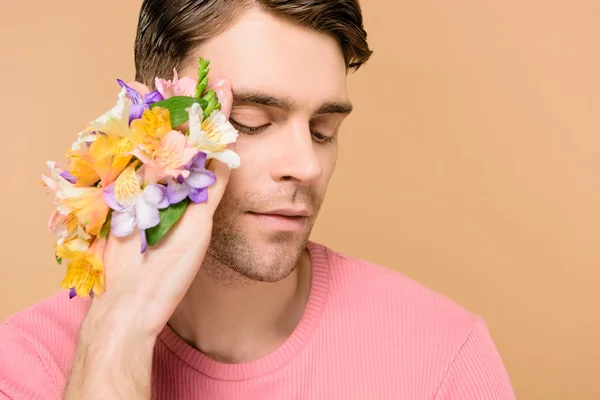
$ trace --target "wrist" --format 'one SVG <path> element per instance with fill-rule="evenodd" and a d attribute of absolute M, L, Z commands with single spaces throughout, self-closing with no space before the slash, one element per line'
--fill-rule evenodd
<path fill-rule="evenodd" d="M 122 341 L 131 341 L 142 344 L 153 345 L 160 331 L 151 321 L 151 319 L 146 315 L 148 308 L 145 302 L 132 296 L 117 296 L 106 292 L 98 297 L 94 298 L 88 311 L 82 327 L 82 332 L 97 332 L 109 335 Z"/>

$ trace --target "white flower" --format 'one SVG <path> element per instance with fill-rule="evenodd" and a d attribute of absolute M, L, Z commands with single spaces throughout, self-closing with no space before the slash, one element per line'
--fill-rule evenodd
<path fill-rule="evenodd" d="M 189 110 L 189 129 L 188 144 L 207 154 L 208 159 L 213 158 L 225 163 L 230 168 L 236 168 L 240 166 L 240 158 L 238 154 L 231 150 L 227 149 L 227 145 L 231 143 L 235 143 L 238 137 L 238 133 L 236 130 L 226 118 L 225 115 L 218 110 L 213 111 L 207 119 L 203 120 L 203 111 L 199 104 L 194 103 Z"/>
<path fill-rule="evenodd" d="M 79 140 L 85 141 L 85 133 L 90 133 L 95 131 L 104 133 L 108 135 L 115 136 L 125 137 L 129 135 L 129 125 L 131 102 L 127 96 L 127 91 L 125 87 L 119 92 L 117 104 L 112 108 L 95 120 L 90 122 L 90 126 L 81 134 Z"/>

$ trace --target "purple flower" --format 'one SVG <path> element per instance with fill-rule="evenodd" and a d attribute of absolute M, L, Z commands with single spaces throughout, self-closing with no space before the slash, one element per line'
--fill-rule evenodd
<path fill-rule="evenodd" d="M 69 291 L 69 299 L 72 299 L 77 296 L 76 290 L 75 287 L 71 287 Z M 94 296 L 93 290 L 91 290 L 89 294 L 89 295 L 92 299 Z"/>
<path fill-rule="evenodd" d="M 129 123 L 134 120 L 142 117 L 144 110 L 150 110 L 150 105 L 159 101 L 163 100 L 163 96 L 156 90 L 149 93 L 143 96 L 138 92 L 134 89 L 130 87 L 121 80 L 117 79 L 118 82 L 121 87 L 126 89 L 128 97 L 129 97 L 133 104 L 130 108 Z"/>
<path fill-rule="evenodd" d="M 137 194 L 121 202 L 116 199 L 114 191 L 114 183 L 104 188 L 104 199 L 106 203 L 113 211 L 111 219 L 111 233 L 118 237 L 125 237 L 134 232 L 136 228 L 139 230 L 142 242 L 141 249 L 142 254 L 147 248 L 147 243 L 145 230 L 158 225 L 160 221 L 159 211 L 157 210 L 166 208 L 170 205 L 167 199 L 165 186 L 157 184 L 149 185 Z"/>
<path fill-rule="evenodd" d="M 77 182 L 77 178 L 73 177 L 68 171 L 64 171 L 60 173 L 60 177 L 61 176 L 67 181 L 72 184 L 74 184 Z"/>
<path fill-rule="evenodd" d="M 170 178 L 167 182 L 167 197 L 170 204 L 176 204 L 188 197 L 196 204 L 207 201 L 208 197 L 207 188 L 216 182 L 216 175 L 211 171 L 205 168 L 207 155 L 200 151 L 194 157 L 184 168 L 191 172 L 186 179 L 181 175 L 176 179 Z"/>

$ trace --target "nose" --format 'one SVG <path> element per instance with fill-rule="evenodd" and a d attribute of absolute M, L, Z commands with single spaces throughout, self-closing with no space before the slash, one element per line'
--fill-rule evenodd
<path fill-rule="evenodd" d="M 272 179 L 276 181 L 292 181 L 299 184 L 308 185 L 318 180 L 323 173 L 322 166 L 317 153 L 317 149 L 312 139 L 310 129 L 305 124 L 299 124 L 288 127 L 285 132 L 280 132 L 279 137 L 280 141 L 277 147 L 277 151 L 279 154 L 272 168 Z"/>

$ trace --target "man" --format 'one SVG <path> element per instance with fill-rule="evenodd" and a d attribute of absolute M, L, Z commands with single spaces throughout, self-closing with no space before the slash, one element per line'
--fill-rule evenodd
<path fill-rule="evenodd" d="M 346 73 L 361 66 L 370 56 L 357 0 L 146 0 L 142 6 L 136 42 L 137 80 L 151 87 L 154 76 L 169 77 L 174 66 L 184 76 L 195 77 L 198 55 L 211 60 L 211 78 L 224 110 L 240 135 L 235 149 L 243 164 L 231 173 L 220 161 L 210 164 L 219 179 L 210 190 L 208 204 L 192 205 L 163 243 L 140 257 L 138 235 L 122 239 L 111 237 L 105 255 L 107 292 L 92 301 L 58 295 L 10 318 L 0 328 L 0 399 L 132 399 L 514 399 L 509 379 L 483 321 L 455 304 L 395 272 L 340 254 L 308 240 L 336 161 L 339 127 L 351 108 L 346 91 Z"/>

